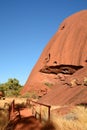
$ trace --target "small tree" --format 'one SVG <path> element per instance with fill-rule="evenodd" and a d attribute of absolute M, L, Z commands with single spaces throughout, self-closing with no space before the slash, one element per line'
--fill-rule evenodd
<path fill-rule="evenodd" d="M 19 81 L 15 78 L 13 79 L 12 78 L 8 79 L 8 81 L 6 83 L 2 84 L 0 84 L 0 90 L 2 90 L 5 94 L 7 96 L 16 96 L 20 95 L 20 91 L 22 87 L 19 83 Z"/>

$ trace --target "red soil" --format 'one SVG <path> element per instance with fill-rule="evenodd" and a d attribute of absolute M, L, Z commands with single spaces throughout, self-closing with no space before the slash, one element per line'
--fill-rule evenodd
<path fill-rule="evenodd" d="M 31 110 L 32 109 L 26 108 L 20 111 L 21 118 L 18 118 L 16 112 L 13 112 L 15 113 L 11 115 L 12 117 L 12 121 L 11 119 L 6 128 L 6 130 L 49 130 L 47 129 L 51 130 L 55 130 L 55 129 L 54 125 L 50 122 L 45 123 L 45 125 L 44 125 L 37 119 L 33 116 L 32 117 Z M 13 120 L 13 116 L 14 114 L 14 118 Z"/>
<path fill-rule="evenodd" d="M 32 110 L 28 108 L 23 108 L 25 109 L 21 108 L 20 109 L 20 115 L 18 111 L 14 110 L 13 112 L 13 109 L 11 113 L 10 114 L 10 120 L 7 126 L 6 130 L 41 130 L 42 126 L 39 120 L 36 119 L 32 114 Z"/>
<path fill-rule="evenodd" d="M 13 130 L 40 130 L 42 126 L 40 122 L 38 121 L 40 120 L 38 120 L 32 116 L 29 116 L 31 117 L 21 119 L 21 121 L 20 119 L 16 125 L 15 129 Z"/>
<path fill-rule="evenodd" d="M 23 117 L 27 117 L 32 116 L 32 110 L 28 108 L 26 108 L 20 111 L 20 115 Z"/>

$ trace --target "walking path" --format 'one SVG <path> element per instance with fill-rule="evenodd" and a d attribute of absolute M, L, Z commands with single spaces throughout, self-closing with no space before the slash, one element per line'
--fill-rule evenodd
<path fill-rule="evenodd" d="M 21 109 L 20 112 L 16 111 L 13 112 L 12 110 L 10 117 L 10 121 L 7 127 L 7 130 L 41 130 L 42 126 L 41 122 L 32 115 L 32 110 L 29 108 L 23 108 L 25 109 Z"/>

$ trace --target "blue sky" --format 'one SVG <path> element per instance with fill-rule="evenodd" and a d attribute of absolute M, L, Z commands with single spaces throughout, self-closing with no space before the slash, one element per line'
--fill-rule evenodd
<path fill-rule="evenodd" d="M 44 48 L 49 41 L 56 32 L 57 31 L 60 24 L 65 18 L 72 14 L 81 10 L 87 9 L 87 0 L 0 0 L 0 83 L 2 83 L 6 82 L 10 78 L 17 78 L 20 82 L 20 84 L 24 85 L 32 69 L 36 63 L 42 52 Z"/>

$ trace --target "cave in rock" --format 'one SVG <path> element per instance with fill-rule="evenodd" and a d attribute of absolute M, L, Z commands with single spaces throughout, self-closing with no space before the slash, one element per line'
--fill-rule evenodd
<path fill-rule="evenodd" d="M 44 66 L 41 70 L 40 68 L 40 72 L 44 73 L 53 74 L 63 73 L 64 74 L 69 74 L 70 75 L 74 73 L 78 70 L 82 68 L 83 68 L 83 66 L 69 65 L 57 65 L 55 66 Z"/>

